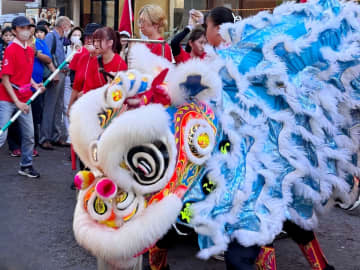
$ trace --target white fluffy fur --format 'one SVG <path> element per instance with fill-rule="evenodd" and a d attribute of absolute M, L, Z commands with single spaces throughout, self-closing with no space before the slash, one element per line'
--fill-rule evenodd
<path fill-rule="evenodd" d="M 81 191 L 79 196 L 74 215 L 73 228 L 76 239 L 80 245 L 84 247 L 97 257 L 101 258 L 112 263 L 119 267 L 125 268 L 135 264 L 137 260 L 132 257 L 145 249 L 151 246 L 167 232 L 175 221 L 182 206 L 181 200 L 175 195 L 169 195 L 161 201 L 150 206 L 139 216 L 125 224 L 117 230 L 99 224 L 92 220 L 87 212 L 83 208 L 83 197 L 86 192 Z"/>
<path fill-rule="evenodd" d="M 171 177 L 174 171 L 177 152 L 174 138 L 170 133 L 169 125 L 170 125 L 169 117 L 165 110 L 165 108 L 159 105 L 149 105 L 133 111 L 128 111 L 124 113 L 119 117 L 113 120 L 109 127 L 105 130 L 98 142 L 98 156 L 100 166 L 105 174 L 111 179 L 116 182 L 119 187 L 125 190 L 133 190 L 138 193 L 142 194 L 155 192 L 162 189 L 167 183 Z M 124 169 L 119 166 L 124 160 L 127 152 L 131 147 L 141 144 L 150 143 L 161 138 L 168 148 L 170 159 L 167 171 L 163 178 L 155 184 L 147 186 L 142 185 L 136 182 L 133 177 L 127 169 Z"/>
<path fill-rule="evenodd" d="M 169 68 L 170 70 L 174 66 L 167 60 L 163 57 L 158 56 L 150 52 L 149 48 L 145 45 L 140 43 L 136 43 L 131 45 L 129 56 L 129 69 L 134 69 L 140 72 L 154 76 L 158 74 L 161 69 Z"/>
<path fill-rule="evenodd" d="M 106 90 L 109 85 L 105 85 L 104 87 L 91 91 L 79 99 L 74 104 L 71 108 L 70 115 L 70 121 L 69 132 L 72 144 L 76 152 L 79 156 L 82 161 L 91 169 L 96 170 L 96 168 L 88 154 L 89 153 L 88 148 L 91 143 L 92 142 L 97 140 L 99 136 L 103 131 L 99 124 L 98 115 L 96 115 L 106 108 L 107 106 L 104 99 Z"/>
<path fill-rule="evenodd" d="M 169 94 L 171 98 L 172 103 L 176 106 L 183 104 L 190 98 L 186 95 L 185 90 L 181 88 L 180 84 L 186 81 L 187 76 L 192 75 L 201 75 L 201 84 L 206 86 L 209 88 L 204 90 L 194 97 L 192 97 L 205 102 L 211 100 L 218 101 L 221 95 L 222 85 L 221 80 L 218 75 L 218 70 L 215 65 L 210 64 L 205 61 L 197 59 L 193 59 L 182 64 L 178 65 L 176 69 L 171 70 L 167 77 L 167 81 L 170 89 Z"/>

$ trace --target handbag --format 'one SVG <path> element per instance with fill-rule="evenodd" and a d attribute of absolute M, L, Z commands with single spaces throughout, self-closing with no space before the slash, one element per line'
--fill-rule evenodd
<path fill-rule="evenodd" d="M 56 51 L 57 46 L 56 45 L 56 38 L 54 34 L 53 35 L 53 39 L 51 49 L 51 53 L 52 61 L 55 67 L 59 66 L 58 65 L 58 61 L 55 53 Z M 44 81 L 48 79 L 48 78 L 52 73 L 52 72 L 47 65 L 44 65 L 43 75 L 43 79 Z"/>

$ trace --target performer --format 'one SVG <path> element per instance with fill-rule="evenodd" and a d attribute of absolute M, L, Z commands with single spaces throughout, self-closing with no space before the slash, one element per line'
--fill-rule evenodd
<path fill-rule="evenodd" d="M 164 12 L 160 6 L 156 5 L 149 4 L 142 7 L 139 12 L 139 26 L 142 33 L 144 35 L 149 39 L 154 40 L 165 40 L 162 36 L 163 31 L 167 24 L 166 17 Z M 148 43 L 147 46 L 151 51 L 153 53 L 157 55 L 162 56 L 162 44 L 156 43 Z M 170 46 L 165 42 L 165 52 L 164 56 L 168 61 L 172 62 L 172 56 Z"/>
<path fill-rule="evenodd" d="M 182 32 L 178 33 L 171 41 L 171 47 L 174 58 L 176 63 L 182 63 L 187 61 L 192 58 L 198 58 L 203 59 L 206 54 L 204 50 L 204 47 L 206 43 L 205 30 L 199 25 L 203 24 L 203 17 L 201 12 L 192 9 L 189 13 L 189 23 Z M 191 32 L 186 48 L 186 51 L 181 47 L 180 42 Z"/>
<path fill-rule="evenodd" d="M 70 99 L 68 113 L 70 110 L 72 105 L 77 99 L 77 98 L 91 90 L 98 88 L 106 84 L 111 78 L 111 73 L 115 73 L 118 71 L 127 70 L 127 66 L 124 60 L 120 57 L 119 53 L 121 48 L 120 39 L 119 35 L 112 29 L 108 27 L 104 27 L 94 31 L 93 38 L 95 49 L 95 54 L 94 56 L 86 54 L 81 57 L 77 65 L 77 69 L 73 85 L 73 90 Z"/>
<path fill-rule="evenodd" d="M 217 7 L 213 9 L 212 9 L 206 19 L 206 36 L 208 43 L 218 49 L 224 48 L 228 46 L 230 42 L 224 40 L 220 33 L 220 26 L 225 23 L 234 23 L 234 16 L 231 10 L 225 7 Z"/>
<path fill-rule="evenodd" d="M 167 269 L 165 236 L 176 220 L 198 231 L 200 250 L 197 257 L 206 259 L 225 250 L 227 269 L 253 269 L 258 255 L 258 267 L 276 269 L 273 250 L 260 247 L 274 241 L 275 236 L 284 230 L 298 243 L 310 260 L 312 269 L 331 269 L 321 251 L 312 230 L 317 226 L 319 216 L 338 198 L 349 205 L 359 190 L 353 176 L 359 177 L 360 171 L 355 161 L 359 146 L 354 129 L 356 122 L 349 114 L 359 106 L 357 78 L 359 53 L 356 49 L 356 34 L 360 24 L 356 18 L 360 8 L 356 3 L 328 0 L 299 5 L 293 3 L 280 7 L 272 14 L 265 12 L 236 24 L 222 24 L 220 15 L 214 10 L 208 21 L 216 31 L 206 33 L 214 38 L 215 51 L 203 61 L 189 61 L 179 66 L 169 65 L 139 45 L 133 48 L 131 56 L 142 71 L 130 71 L 122 73 L 109 85 L 86 95 L 74 105 L 71 114 L 71 132 L 75 150 L 93 172 L 79 172 L 73 181 L 80 190 L 74 217 L 74 231 L 77 241 L 101 260 L 120 269 L 131 269 L 150 247 L 150 269 Z M 170 94 L 171 100 L 170 107 L 146 102 L 156 93 Z M 317 14 L 328 13 L 339 19 L 340 25 L 335 25 Z M 130 99 L 142 97 L 137 106 L 128 107 Z M 344 48 L 353 48 L 353 54 L 344 59 Z M 338 39 L 328 35 L 329 29 L 335 32 Z M 228 14 L 235 20 L 231 13 L 222 10 L 222 16 Z M 338 78 L 335 84 L 331 78 Z"/>
<path fill-rule="evenodd" d="M 12 116 L 18 109 L 23 113 L 19 116 L 18 121 L 21 132 L 21 157 L 19 174 L 31 178 L 39 178 L 40 174 L 34 168 L 32 164 L 32 157 L 34 146 L 34 130 L 31 109 L 26 103 L 33 93 L 30 89 L 31 85 L 38 91 L 44 91 L 45 89 L 42 85 L 35 82 L 31 77 L 33 68 L 35 53 L 33 49 L 26 43 L 31 36 L 30 27 L 31 23 L 25 16 L 18 16 L 12 22 L 13 32 L 16 36 L 13 42 L 6 48 L 2 66 L 2 82 L 0 85 L 0 126 L 2 127 L 9 121 Z M 4 144 L 7 134 L 6 130 L 0 138 L 0 147 Z"/>
<path fill-rule="evenodd" d="M 276 269 L 275 255 L 275 250 L 272 244 L 264 247 L 254 246 L 244 247 L 235 240 L 234 240 L 229 244 L 228 249 L 225 253 L 225 258 L 226 268 L 229 270 L 247 270 L 253 269 L 255 262 L 259 269 L 269 269 L 264 267 L 271 265 L 275 267 L 273 270 Z M 283 230 L 287 232 L 290 237 L 300 246 L 301 250 L 311 266 L 313 270 L 328 270 L 335 269 L 329 265 L 322 251 L 313 231 L 307 231 L 301 228 L 297 225 L 289 221 L 284 223 Z M 210 11 L 206 21 L 206 36 L 209 43 L 217 49 L 226 48 L 228 45 L 219 32 L 222 23 L 234 23 L 234 17 L 232 11 L 225 7 L 216 7 Z M 314 258 L 310 255 L 315 254 Z"/>

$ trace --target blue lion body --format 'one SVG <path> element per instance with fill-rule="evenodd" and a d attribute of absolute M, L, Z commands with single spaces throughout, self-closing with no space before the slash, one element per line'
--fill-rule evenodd
<path fill-rule="evenodd" d="M 219 120 L 218 144 L 204 174 L 216 184 L 215 190 L 208 195 L 204 195 L 201 180 L 195 183 L 185 196 L 184 202 L 191 202 L 191 225 L 200 233 L 199 242 L 202 249 L 200 256 L 207 257 L 223 249 L 232 238 L 236 238 L 243 245 L 264 245 L 272 242 L 277 234 L 281 232 L 283 222 L 288 219 L 306 229 L 312 229 L 317 226 L 319 214 L 337 197 L 346 200 L 354 184 L 353 175 L 359 175 L 357 160 L 358 141 L 351 133 L 351 128 L 357 124 L 353 116 L 360 104 L 359 21 L 360 10 L 358 4 L 322 0 L 300 5 L 292 3 L 280 6 L 271 14 L 264 12 L 233 25 L 226 26 L 222 29 L 232 42 L 228 48 L 216 51 L 226 64 L 219 72 L 223 82 L 222 105 L 216 112 Z M 231 145 L 231 151 L 221 151 L 221 143 L 228 140 Z"/>

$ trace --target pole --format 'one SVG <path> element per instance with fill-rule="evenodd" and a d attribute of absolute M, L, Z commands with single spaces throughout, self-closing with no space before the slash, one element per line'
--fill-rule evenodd
<path fill-rule="evenodd" d="M 164 48 L 165 46 L 166 40 L 156 40 L 144 39 L 128 38 L 123 38 L 122 40 L 134 43 L 152 43 L 163 44 Z"/>
<path fill-rule="evenodd" d="M 132 1 L 130 0 L 128 0 L 129 17 L 130 19 L 131 33 L 131 37 L 135 36 L 134 35 L 133 26 L 133 21 L 132 6 Z"/>
<path fill-rule="evenodd" d="M 66 58 L 60 65 L 49 77 L 44 83 L 44 87 L 46 87 L 60 71 L 66 64 L 70 62 L 70 61 L 77 51 L 75 51 Z M 21 110 L 18 110 L 13 116 L 5 125 L 0 131 L 0 137 L 12 123 L 16 121 L 16 119 L 20 116 L 21 112 Z M 29 99 L 26 103 L 28 105 L 30 105 L 32 101 L 34 101 L 41 93 L 40 91 L 36 91 Z"/>

